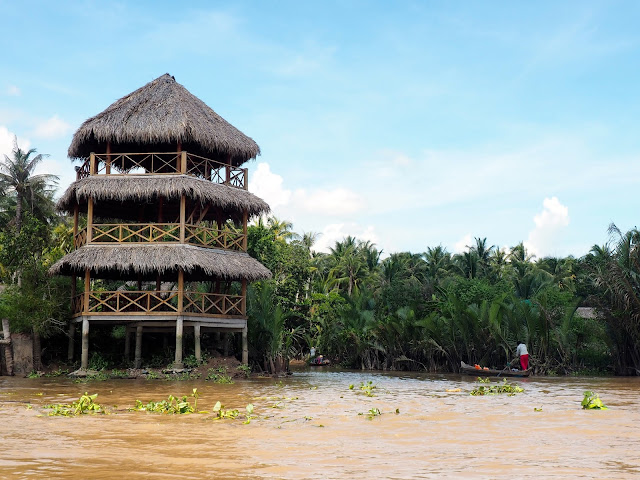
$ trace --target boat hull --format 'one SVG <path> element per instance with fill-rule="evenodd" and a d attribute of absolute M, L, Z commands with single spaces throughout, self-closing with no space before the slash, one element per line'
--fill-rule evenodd
<path fill-rule="evenodd" d="M 502 370 L 490 369 L 478 369 L 461 361 L 461 373 L 477 376 L 488 377 L 498 376 L 503 377 L 526 377 L 530 376 L 530 370 L 524 370 L 512 371 L 509 369 Z"/>

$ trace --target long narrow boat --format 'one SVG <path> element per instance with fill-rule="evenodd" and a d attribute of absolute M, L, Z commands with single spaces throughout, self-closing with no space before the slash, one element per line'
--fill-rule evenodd
<path fill-rule="evenodd" d="M 477 369 L 473 366 L 469 365 L 462 361 L 461 362 L 461 373 L 477 376 L 485 376 L 516 377 L 528 377 L 530 374 L 530 370 L 519 370 L 513 371 L 509 368 L 505 368 L 504 370 L 490 369 Z"/>

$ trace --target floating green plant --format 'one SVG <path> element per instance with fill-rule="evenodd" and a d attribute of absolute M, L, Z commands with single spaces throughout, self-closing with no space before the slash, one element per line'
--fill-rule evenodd
<path fill-rule="evenodd" d="M 187 394 L 179 398 L 169 395 L 168 399 L 157 402 L 153 401 L 149 401 L 146 405 L 141 400 L 136 400 L 136 405 L 129 410 L 135 411 L 143 411 L 166 414 L 189 414 L 197 412 L 197 401 L 199 394 L 196 387 L 194 388 L 192 394 L 190 395 L 194 400 L 194 405 L 192 406 L 189 401 Z"/>
<path fill-rule="evenodd" d="M 382 411 L 377 408 L 371 408 L 368 412 L 364 413 L 359 413 L 358 415 L 366 416 L 370 420 L 377 416 L 378 416 L 382 415 Z"/>
<path fill-rule="evenodd" d="M 359 388 L 361 393 L 365 394 L 366 396 L 371 397 L 375 396 L 376 395 L 372 392 L 377 388 L 376 385 L 371 381 L 367 381 L 369 382 L 361 382 Z M 355 388 L 354 384 L 350 384 L 349 387 L 350 390 L 354 390 Z"/>
<path fill-rule="evenodd" d="M 503 382 L 495 385 L 490 383 L 490 379 L 478 379 L 480 384 L 469 393 L 474 396 L 483 395 L 491 395 L 507 393 L 510 397 L 525 390 L 519 386 L 508 383 L 506 379 L 503 379 Z"/>
<path fill-rule="evenodd" d="M 604 410 L 609 409 L 603 403 L 599 397 L 599 395 L 591 391 L 584 391 L 584 398 L 581 403 L 583 409 L 593 409 Z"/>
<path fill-rule="evenodd" d="M 98 397 L 98 394 L 89 395 L 86 391 L 79 399 L 71 404 L 51 404 L 43 406 L 45 409 L 49 409 L 53 410 L 47 414 L 50 416 L 72 416 L 86 414 L 100 413 L 102 414 L 107 413 L 105 408 L 94 400 Z"/>

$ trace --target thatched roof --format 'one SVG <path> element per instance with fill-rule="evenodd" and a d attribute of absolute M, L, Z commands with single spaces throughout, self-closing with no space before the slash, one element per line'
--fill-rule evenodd
<path fill-rule="evenodd" d="M 93 276 L 101 278 L 112 278 L 135 277 L 139 275 L 144 278 L 154 278 L 159 273 L 164 279 L 176 275 L 179 267 L 185 271 L 187 280 L 211 280 L 217 278 L 228 280 L 244 280 L 253 281 L 271 278 L 271 272 L 259 262 L 246 253 L 202 248 L 189 245 L 86 245 L 64 256 L 49 269 L 51 275 L 83 275 L 86 268 L 90 269 Z"/>
<path fill-rule="evenodd" d="M 95 216 L 118 218 L 129 218 L 125 214 L 136 215 L 135 205 L 142 203 L 156 203 L 159 197 L 170 200 L 177 200 L 184 194 L 189 200 L 198 201 L 204 205 L 211 205 L 224 212 L 226 218 L 242 218 L 242 210 L 246 208 L 250 216 L 268 213 L 270 209 L 268 204 L 258 197 L 245 190 L 216 183 L 188 175 L 94 175 L 77 181 L 71 184 L 57 203 L 57 207 L 61 212 L 72 213 L 75 204 L 85 205 L 91 196 L 96 203 Z M 170 218 L 171 213 L 167 212 L 166 218 Z"/>
<path fill-rule="evenodd" d="M 87 158 L 91 152 L 105 152 L 107 142 L 111 142 L 111 148 L 113 152 L 131 153 L 142 151 L 175 151 L 179 140 L 182 144 L 182 149 L 201 155 L 208 156 L 220 161 L 238 166 L 259 154 L 260 150 L 255 141 L 241 132 L 226 121 L 203 102 L 178 83 L 172 75 L 165 74 L 115 102 L 102 112 L 84 122 L 76 132 L 68 151 L 69 158 Z"/>

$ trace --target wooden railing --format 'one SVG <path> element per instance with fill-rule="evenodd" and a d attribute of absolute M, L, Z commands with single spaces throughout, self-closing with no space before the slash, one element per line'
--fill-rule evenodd
<path fill-rule="evenodd" d="M 149 314 L 174 316 L 180 312 L 179 305 L 179 291 L 89 291 L 88 307 L 85 311 L 85 294 L 76 295 L 72 300 L 72 311 L 74 316 L 87 315 L 145 315 Z M 185 291 L 183 297 L 184 306 L 182 310 L 184 314 L 203 316 L 245 316 L 243 296 L 237 295 L 195 292 Z"/>
<path fill-rule="evenodd" d="M 221 162 L 203 157 L 185 151 L 183 152 L 153 153 L 110 153 L 98 154 L 92 153 L 81 166 L 77 167 L 77 180 L 91 176 L 104 174 L 109 175 L 132 175 L 185 174 L 207 179 L 215 183 L 222 184 L 245 190 L 248 188 L 248 178 L 247 169 L 237 167 Z"/>
<path fill-rule="evenodd" d="M 91 224 L 91 243 L 180 243 L 180 223 L 155 223 L 139 224 Z M 185 224 L 185 243 L 210 248 L 218 248 L 228 250 L 245 251 L 245 234 L 240 230 L 220 229 L 208 227 L 201 225 Z M 87 229 L 83 229 L 76 234 L 74 241 L 75 249 L 87 243 Z"/>

